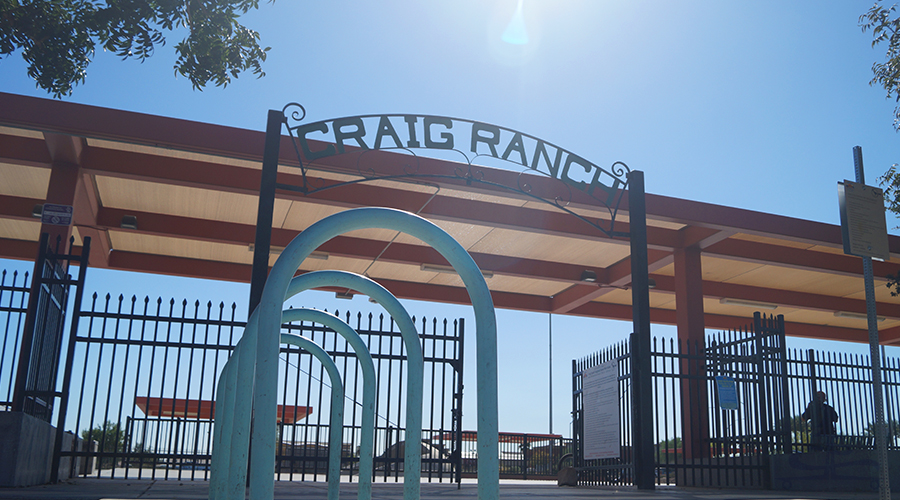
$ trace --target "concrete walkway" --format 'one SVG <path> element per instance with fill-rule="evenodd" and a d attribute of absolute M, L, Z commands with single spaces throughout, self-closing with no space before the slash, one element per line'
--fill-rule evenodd
<path fill-rule="evenodd" d="M 631 487 L 558 487 L 552 482 L 501 481 L 500 498 L 509 500 L 594 499 L 660 500 L 664 499 L 693 500 L 874 500 L 878 498 L 878 493 L 812 492 L 788 492 L 749 490 L 660 487 L 652 491 L 640 491 Z M 0 500 L 63 500 L 67 499 L 88 500 L 160 499 L 183 500 L 207 499 L 208 483 L 204 481 L 101 479 L 92 478 L 72 480 L 59 484 L 20 488 L 0 488 Z M 275 498 L 279 500 L 299 500 L 326 499 L 326 484 L 310 482 L 275 482 Z M 456 484 L 422 483 L 421 500 L 477 499 L 477 484 L 467 481 L 458 489 Z M 373 488 L 373 499 L 402 499 L 402 483 L 374 483 Z M 356 484 L 344 483 L 341 487 L 341 498 L 352 500 L 356 498 Z M 894 494 L 893 499 L 900 500 L 900 494 Z"/>

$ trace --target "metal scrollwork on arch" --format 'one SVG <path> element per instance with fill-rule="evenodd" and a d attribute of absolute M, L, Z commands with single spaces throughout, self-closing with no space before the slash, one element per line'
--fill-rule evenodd
<path fill-rule="evenodd" d="M 615 220 L 628 180 L 629 166 L 619 161 L 604 169 L 557 145 L 528 134 L 500 126 L 469 120 L 442 116 L 401 114 L 362 115 L 305 123 L 306 109 L 298 103 L 290 103 L 283 108 L 284 122 L 290 135 L 301 173 L 300 185 L 277 184 L 279 188 L 308 195 L 328 189 L 375 180 L 404 180 L 422 182 L 439 179 L 462 181 L 467 185 L 482 184 L 510 191 L 552 206 L 584 221 L 610 237 L 628 236 L 615 230 Z M 569 206 L 576 190 L 585 193 L 608 211 L 608 217 L 589 218 L 575 212 Z M 331 181 L 309 177 L 310 166 L 316 165 L 316 169 L 327 170 L 329 164 L 356 168 L 358 178 L 350 181 Z M 499 164 L 516 166 L 520 173 L 514 182 L 488 178 L 485 168 Z M 431 158 L 457 163 L 452 172 L 439 171 L 423 164 Z M 377 151 L 389 151 L 397 154 L 389 170 L 383 172 L 383 162 L 374 161 Z M 532 175 L 543 176 L 556 182 L 535 184 Z M 428 150 L 427 158 L 416 151 Z M 394 163 L 398 158 L 403 164 Z"/>

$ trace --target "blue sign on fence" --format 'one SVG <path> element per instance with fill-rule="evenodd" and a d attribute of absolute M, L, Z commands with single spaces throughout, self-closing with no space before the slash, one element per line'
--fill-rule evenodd
<path fill-rule="evenodd" d="M 733 377 L 716 376 L 716 384 L 720 408 L 723 409 L 738 410 L 738 404 L 735 381 Z"/>

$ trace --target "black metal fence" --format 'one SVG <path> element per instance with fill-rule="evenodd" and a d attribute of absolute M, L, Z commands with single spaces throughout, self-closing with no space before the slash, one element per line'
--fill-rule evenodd
<path fill-rule="evenodd" d="M 500 479 L 556 479 L 561 462 L 572 457 L 572 439 L 553 434 L 501 433 L 499 435 Z M 477 432 L 466 431 L 462 433 L 461 458 L 462 477 L 473 478 L 477 477 Z"/>
<path fill-rule="evenodd" d="M 26 316 L 30 289 L 29 276 L 28 272 L 21 273 L 17 271 L 10 273 L 4 270 L 0 274 L 0 325 L 3 329 L 3 340 L 0 346 L 0 410 L 12 410 L 15 377 L 20 350 L 20 342 Z"/>
<path fill-rule="evenodd" d="M 790 429 L 793 450 L 801 452 L 832 448 L 849 449 L 874 449 L 874 425 L 875 419 L 871 372 L 871 361 L 869 356 L 839 352 L 817 352 L 813 350 L 791 350 L 788 364 L 791 396 Z M 887 358 L 882 351 L 882 373 L 886 422 L 889 426 L 888 439 L 888 450 L 900 450 L 900 423 L 900 358 Z M 816 436 L 809 423 L 800 417 L 816 391 L 824 391 L 828 397 L 828 403 L 833 406 L 839 416 L 834 437 Z"/>
<path fill-rule="evenodd" d="M 212 411 L 216 379 L 244 327 L 244 322 L 234 319 L 234 306 L 169 301 L 93 295 L 85 310 L 75 338 L 68 429 L 77 429 L 80 437 L 97 442 L 97 451 L 92 453 L 98 460 L 97 477 L 205 477 L 204 464 L 209 464 L 211 432 L 201 432 Z M 189 412 L 187 406 L 199 406 L 196 412 Z"/>
<path fill-rule="evenodd" d="M 462 358 L 464 334 L 464 321 L 417 320 L 425 360 L 424 409 L 422 440 L 422 478 L 431 481 L 449 481 L 459 477 L 459 437 L 462 397 Z M 377 383 L 374 475 L 383 480 L 399 481 L 402 476 L 405 444 L 406 376 L 406 351 L 399 329 L 390 317 L 357 315 L 352 318 L 348 312 L 343 319 L 356 329 L 368 346 L 375 364 Z M 308 401 L 310 406 L 318 407 L 313 416 L 294 423 L 283 421 L 279 428 L 279 446 L 276 452 L 276 471 L 286 479 L 323 480 L 327 465 L 327 449 L 329 401 L 322 392 L 324 369 L 314 358 L 295 347 L 283 346 L 282 352 L 285 374 L 280 389 L 282 407 L 286 408 L 298 401 Z M 357 470 L 361 427 L 362 375 L 353 350 L 344 339 L 318 324 L 300 323 L 291 326 L 288 330 L 301 333 L 324 347 L 335 360 L 342 375 L 348 400 L 345 406 L 346 418 L 342 467 L 351 476 Z"/>
<path fill-rule="evenodd" d="M 93 294 L 80 311 L 77 333 L 64 339 L 72 344 L 70 392 L 65 425 L 88 443 L 76 450 L 62 449 L 60 457 L 79 457 L 83 473 L 103 477 L 203 480 L 208 478 L 214 417 L 213 403 L 218 375 L 242 333 L 246 322 L 236 317 L 236 305 L 181 301 Z M 425 362 L 425 382 L 422 454 L 423 478 L 429 481 L 455 481 L 478 474 L 475 433 L 461 430 L 464 321 L 417 320 Z M 319 362 L 297 347 L 282 345 L 276 471 L 280 480 L 324 480 L 327 467 L 327 447 L 330 384 Z M 390 318 L 343 313 L 343 319 L 358 331 L 371 350 L 377 374 L 375 480 L 399 481 L 402 476 L 405 441 L 406 354 L 401 335 Z M 302 334 L 323 346 L 339 365 L 346 395 L 342 473 L 352 476 L 357 474 L 361 413 L 361 375 L 354 352 L 341 336 L 318 324 L 298 323 L 285 326 L 284 331 Z M 562 460 L 572 456 L 572 440 L 556 435 L 500 433 L 501 477 L 525 479 L 555 478 Z M 29 297 L 27 273 L 3 273 L 0 284 L 0 317 L 5 327 L 0 359 L 0 395 L 11 401 L 20 341 Z"/>
<path fill-rule="evenodd" d="M 608 485 L 633 484 L 631 407 L 632 401 L 630 359 L 630 343 L 622 342 L 582 359 L 572 361 L 573 375 L 573 465 L 579 472 L 579 484 L 596 485 Z M 616 362 L 618 372 L 616 381 L 619 423 L 618 429 L 620 450 L 619 457 L 588 460 L 585 459 L 584 397 L 583 374 L 585 370 L 609 362 Z"/>
<path fill-rule="evenodd" d="M 764 488 L 769 486 L 769 457 L 776 454 L 874 448 L 874 405 L 872 399 L 871 364 L 868 356 L 843 353 L 828 353 L 785 349 L 781 317 L 757 317 L 753 324 L 744 329 L 710 335 L 703 344 L 656 338 L 652 344 L 654 413 L 652 434 L 656 450 L 656 484 L 723 487 Z M 630 345 L 625 341 L 573 363 L 573 408 L 575 419 L 575 462 L 581 484 L 632 484 L 631 440 Z M 582 373 L 586 369 L 617 359 L 619 370 L 618 384 L 620 453 L 618 459 L 584 460 Z M 882 364 L 890 449 L 900 449 L 900 359 L 883 357 Z M 824 391 L 839 417 L 835 436 L 816 435 L 802 415 L 816 391 Z"/>
<path fill-rule="evenodd" d="M 75 339 L 68 428 L 78 429 L 81 436 L 97 442 L 96 451 L 63 452 L 63 456 L 91 456 L 99 466 L 92 474 L 101 477 L 207 479 L 209 471 L 215 393 L 218 376 L 246 324 L 235 318 L 235 305 L 115 297 L 94 295 L 81 315 L 82 320 Z M 281 480 L 323 480 L 327 467 L 327 446 L 330 384 L 319 361 L 297 347 L 283 345 L 281 350 L 276 471 Z M 454 442 L 460 414 L 464 323 L 420 319 L 417 324 L 425 355 L 425 410 L 423 439 L 429 439 L 429 454 L 423 456 L 423 478 L 439 481 L 450 481 L 459 470 L 458 440 Z M 397 480 L 402 469 L 402 447 L 405 434 L 406 356 L 400 334 L 390 317 L 344 313 L 343 319 L 357 330 L 371 350 L 377 372 L 376 477 Z M 311 323 L 294 323 L 283 330 L 301 334 L 327 349 L 341 370 L 346 395 L 343 458 L 343 473 L 353 476 L 357 471 L 362 395 L 361 373 L 351 347 L 330 329 Z"/>
<path fill-rule="evenodd" d="M 73 325 L 77 323 L 79 303 L 82 295 L 90 251 L 91 238 L 85 237 L 80 255 L 64 253 L 64 240 L 59 235 L 52 246 L 48 233 L 42 233 L 39 244 L 39 253 L 28 298 L 28 308 L 22 330 L 12 395 L 12 410 L 20 411 L 50 423 L 58 398 L 61 406 L 65 406 L 66 391 L 57 390 L 57 379 L 60 374 L 60 362 L 64 359 L 63 345 L 69 301 L 70 288 L 75 285 L 75 311 L 71 319 Z M 78 277 L 74 280 L 68 272 L 71 263 L 79 267 Z M 70 247 L 76 242 L 73 236 L 68 242 Z M 57 442 L 61 441 L 63 435 L 58 433 Z M 63 417 L 65 412 L 56 412 Z"/>

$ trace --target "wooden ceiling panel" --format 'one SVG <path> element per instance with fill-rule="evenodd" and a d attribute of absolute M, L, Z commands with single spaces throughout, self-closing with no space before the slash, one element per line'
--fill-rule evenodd
<path fill-rule="evenodd" d="M 526 204 L 521 195 L 510 192 L 508 196 L 500 196 L 487 194 L 476 191 L 467 191 L 450 188 L 441 188 L 440 194 L 469 201 L 476 201 L 516 207 L 521 207 Z"/>
<path fill-rule="evenodd" d="M 40 131 L 28 129 L 13 127 L 0 126 L 0 135 L 10 135 L 19 137 L 23 137 L 35 139 L 44 139 L 43 133 Z"/>
<path fill-rule="evenodd" d="M 611 215 L 610 211 L 604 207 L 595 208 L 578 205 L 570 205 L 565 207 L 574 213 L 600 225 L 605 228 L 608 226 Z M 674 230 L 679 230 L 687 226 L 686 224 L 676 222 L 660 220 L 648 217 L 646 222 L 648 226 Z M 549 211 L 561 211 L 560 209 L 551 204 L 537 201 L 529 201 L 523 206 L 527 208 Z M 616 222 L 628 224 L 629 220 L 627 209 L 624 205 L 616 215 Z"/>
<path fill-rule="evenodd" d="M 0 218 L 0 238 L 17 240 L 38 241 L 40 238 L 40 233 L 41 225 L 39 219 L 35 219 L 30 221 Z"/>
<path fill-rule="evenodd" d="M 296 231 L 298 234 L 317 221 L 345 209 L 335 206 L 323 204 L 319 204 L 296 200 L 290 201 L 284 217 L 279 224 L 279 219 L 273 218 L 273 226 Z"/>
<path fill-rule="evenodd" d="M 675 276 L 674 263 L 673 264 L 669 264 L 657 270 L 653 271 L 652 275 L 653 274 L 657 274 L 667 276 Z"/>
<path fill-rule="evenodd" d="M 827 295 L 842 297 L 853 294 L 864 288 L 863 280 L 859 278 L 790 268 L 781 266 L 766 265 L 758 267 L 733 278 L 722 280 L 730 283 L 753 286 Z"/>
<path fill-rule="evenodd" d="M 427 282 L 429 273 L 422 271 L 419 266 L 406 264 L 392 263 L 379 261 L 369 266 L 366 262 L 362 270 L 364 270 L 368 267 L 366 274 L 374 279 L 384 278 L 392 280 L 416 282 Z"/>
<path fill-rule="evenodd" d="M 785 308 L 780 306 L 775 310 L 766 310 L 755 307 L 750 307 L 741 305 L 727 304 L 722 304 L 717 298 L 705 298 L 703 303 L 704 305 L 704 312 L 707 314 L 713 314 L 738 317 L 744 317 L 748 318 L 748 324 L 752 323 L 753 313 L 757 311 L 765 313 L 781 314 Z"/>
<path fill-rule="evenodd" d="M 819 324 L 825 326 L 833 326 L 856 329 L 867 329 L 867 323 L 865 319 L 838 317 L 831 311 L 821 311 L 798 309 L 792 309 L 780 307 L 772 313 L 779 314 L 784 314 L 786 321 L 813 324 Z M 878 323 L 879 329 L 885 329 L 894 327 L 900 325 L 900 320 L 894 319 L 888 319 Z M 867 332 L 864 336 L 867 342 Z M 790 330 L 786 333 L 790 336 Z"/>
<path fill-rule="evenodd" d="M 441 228 L 453 237 L 462 246 L 468 250 L 479 241 L 489 234 L 492 228 L 486 226 L 453 222 L 440 220 L 431 221 Z M 396 242 L 420 245 L 426 245 L 421 240 L 413 236 L 402 233 L 397 237 Z"/>
<path fill-rule="evenodd" d="M 650 306 L 653 308 L 660 308 L 664 309 L 675 310 L 676 306 L 676 299 L 675 294 L 671 293 L 655 292 L 651 290 L 650 295 Z M 630 295 L 630 290 L 626 292 Z M 629 300 L 628 304 L 630 304 L 630 296 Z"/>
<path fill-rule="evenodd" d="M 39 168 L 16 165 L 0 162 L 0 195 L 6 195 L 28 198 L 45 199 L 51 171 L 45 168 Z"/>
<path fill-rule="evenodd" d="M 247 247 L 242 245 L 236 245 L 158 236 L 147 235 L 131 231 L 116 231 L 110 230 L 109 235 L 113 250 L 205 260 L 245 264 L 252 264 L 253 253 L 248 251 Z"/>
<path fill-rule="evenodd" d="M 320 220 L 348 209 L 331 205 L 320 204 L 303 201 L 293 201 L 281 228 L 295 230 L 299 233 Z M 424 245 L 420 239 L 389 229 L 361 229 L 345 233 L 350 236 L 388 242 L 393 240 L 398 243 L 408 243 L 414 245 Z M 468 241 L 473 242 L 479 240 L 482 234 L 487 232 L 491 228 L 484 228 L 480 230 L 475 226 L 443 221 L 432 221 L 451 234 L 465 247 Z"/>
<path fill-rule="evenodd" d="M 630 306 L 631 302 L 631 289 L 614 289 L 603 295 L 599 298 L 594 300 L 594 302 L 603 303 L 607 303 Z M 655 308 L 671 310 L 675 310 L 675 295 L 671 293 L 657 292 L 651 290 L 649 295 L 651 308 Z"/>
<path fill-rule="evenodd" d="M 739 233 L 731 236 L 730 238 L 739 240 L 756 242 L 788 247 L 795 248 L 809 249 L 812 245 L 806 242 L 794 241 L 785 239 L 768 237 L 753 234 Z"/>
<path fill-rule="evenodd" d="M 569 285 L 559 282 L 553 282 L 516 277 L 495 275 L 487 281 L 488 286 L 491 291 L 517 293 L 550 297 L 564 290 Z"/>
<path fill-rule="evenodd" d="M 399 237 L 400 233 L 399 231 L 388 229 L 377 229 L 363 229 L 351 231 L 343 234 L 349 237 L 361 238 L 366 239 L 382 241 L 386 244 L 392 240 Z"/>
<path fill-rule="evenodd" d="M 540 280 L 508 276 L 495 275 L 486 279 L 487 286 L 493 292 L 503 292 L 520 293 L 532 295 L 546 296 L 548 297 L 557 294 L 569 286 L 567 283 Z M 465 286 L 458 275 L 446 273 L 429 273 L 422 271 L 423 274 L 429 274 L 432 276 L 427 283 L 431 284 L 459 287 Z"/>
<path fill-rule="evenodd" d="M 885 282 L 876 281 L 874 289 L 875 292 L 876 302 L 882 303 L 889 303 L 896 304 L 900 303 L 900 297 L 891 296 L 891 290 L 887 287 Z M 862 283 L 862 277 L 857 279 L 860 283 L 860 289 L 854 293 L 849 294 L 844 297 L 848 298 L 860 300 L 865 300 L 865 293 L 864 286 Z"/>
<path fill-rule="evenodd" d="M 391 180 L 369 180 L 364 182 L 365 185 L 395 189 L 414 193 L 439 194 L 443 196 L 457 198 L 462 200 L 477 201 L 513 206 L 522 206 L 525 202 L 517 196 L 511 193 L 510 196 L 499 196 L 495 194 L 489 194 L 473 190 L 471 191 L 456 189 L 444 186 L 440 187 L 430 182 L 429 178 L 425 177 L 419 179 Z M 363 179 L 362 176 L 343 175 L 324 171 L 316 170 L 311 176 L 342 182 Z M 297 173 L 296 169 L 292 170 L 288 167 L 282 171 L 289 173 Z"/>
<path fill-rule="evenodd" d="M 764 266 L 763 264 L 711 257 L 704 255 L 701 258 L 702 275 L 704 280 L 715 281 L 729 281 Z M 674 265 L 672 265 L 672 274 L 669 275 L 674 276 Z"/>
<path fill-rule="evenodd" d="M 594 300 L 595 302 L 604 303 L 609 303 L 623 305 L 631 305 L 631 294 L 630 290 L 622 289 L 613 289 Z"/>
<path fill-rule="evenodd" d="M 605 268 L 627 257 L 631 253 L 627 245 L 605 245 L 601 242 L 557 236 L 553 237 L 544 234 L 496 228 L 468 250 L 476 252 L 511 256 L 515 257 L 562 262 L 596 268 Z"/>
<path fill-rule="evenodd" d="M 351 272 L 363 275 L 370 261 L 365 260 L 333 256 L 329 256 L 327 260 L 323 259 L 307 258 L 300 264 L 299 269 L 304 271 L 337 270 Z M 274 265 L 276 259 L 270 259 L 270 265 Z"/>
<path fill-rule="evenodd" d="M 96 175 L 95 179 L 101 204 L 106 207 L 143 212 L 153 212 L 194 218 L 255 225 L 257 216 L 258 198 L 255 196 L 165 184 Z M 276 200 L 273 220 L 283 220 L 290 204 L 289 200 Z"/>
<path fill-rule="evenodd" d="M 815 245 L 808 248 L 808 250 L 819 252 L 841 255 L 844 255 L 845 253 L 842 247 L 826 245 Z M 860 261 L 860 267 L 862 267 L 862 261 Z"/>
<path fill-rule="evenodd" d="M 648 227 L 656 227 L 674 230 L 679 230 L 689 226 L 685 224 L 668 221 L 659 220 L 648 217 L 647 222 Z M 623 222 L 627 222 L 627 217 L 623 218 L 621 215 L 617 217 L 617 221 L 622 220 Z"/>
<path fill-rule="evenodd" d="M 337 182 L 346 182 L 361 179 L 362 175 L 354 175 L 329 171 L 326 167 L 314 163 L 307 169 L 307 176 L 313 178 L 319 178 Z M 295 166 L 279 164 L 278 169 L 278 173 L 300 174 L 301 170 Z"/>

